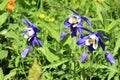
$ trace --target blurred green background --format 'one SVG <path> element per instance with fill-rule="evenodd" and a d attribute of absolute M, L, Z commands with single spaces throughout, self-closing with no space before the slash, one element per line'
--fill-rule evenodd
<path fill-rule="evenodd" d="M 119 80 L 120 78 L 120 54 L 119 56 L 120 50 L 120 5 L 120 0 L 16 0 L 15 4 L 15 10 L 11 11 L 7 10 L 6 6 L 10 0 L 0 0 L 0 80 Z M 84 24 L 86 28 L 88 28 L 93 31 L 97 31 L 102 33 L 111 39 L 108 41 L 103 41 L 106 45 L 106 49 L 111 52 L 112 52 L 115 58 L 116 62 L 113 66 L 106 60 L 105 55 L 105 54 L 100 47 L 93 53 L 89 55 L 87 60 L 83 63 L 80 63 L 76 60 L 79 60 L 82 53 L 86 51 L 88 47 L 81 47 L 75 44 L 78 38 L 79 37 L 73 38 L 69 35 L 68 36 L 64 41 L 60 42 L 59 38 L 61 33 L 65 30 L 69 32 L 69 27 L 68 29 L 64 28 L 63 24 L 66 18 L 67 18 L 71 15 L 73 15 L 73 13 L 63 7 L 68 6 L 75 10 L 81 15 L 87 17 L 88 19 L 92 21 L 92 27 L 89 27 L 85 22 Z M 26 19 L 30 21 L 38 27 L 38 28 L 42 31 L 36 35 L 41 39 L 43 46 L 43 47 L 36 46 L 27 56 L 26 58 L 22 58 L 21 55 L 22 52 L 27 45 L 26 44 L 27 39 L 24 39 L 22 35 L 23 31 L 23 29 L 29 27 L 23 23 L 22 23 L 21 19 Z"/>

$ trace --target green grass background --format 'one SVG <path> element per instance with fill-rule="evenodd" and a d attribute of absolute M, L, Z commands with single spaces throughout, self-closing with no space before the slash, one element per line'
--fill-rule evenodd
<path fill-rule="evenodd" d="M 14 11 L 10 11 L 6 10 L 6 4 L 11 0 L 1 0 L 0 3 L 0 80 L 119 80 L 120 78 L 120 54 L 119 56 L 120 50 L 120 0 L 102 0 L 99 2 L 100 0 L 16 0 L 15 5 L 15 9 Z M 73 13 L 63 7 L 68 6 L 75 10 L 81 15 L 87 17 L 88 19 L 92 21 L 92 27 L 90 27 L 84 22 L 83 22 L 85 27 L 88 28 L 93 31 L 97 32 L 97 31 L 102 33 L 111 39 L 107 41 L 103 40 L 106 45 L 106 50 L 112 52 L 115 58 L 116 62 L 113 66 L 106 60 L 105 55 L 105 54 L 100 47 L 98 49 L 88 56 L 87 60 L 83 64 L 76 61 L 80 59 L 81 54 L 86 51 L 87 51 L 87 47 L 81 47 L 75 44 L 78 38 L 79 37 L 73 38 L 71 38 L 69 34 L 68 36 L 64 41 L 60 42 L 59 38 L 61 33 L 65 30 L 69 32 L 71 32 L 70 31 L 69 27 L 68 29 L 64 28 L 63 24 L 65 19 L 69 17 L 69 15 L 73 15 Z M 38 46 L 37 46 L 33 49 L 31 51 L 27 56 L 26 58 L 22 58 L 21 55 L 22 52 L 27 45 L 26 44 L 27 39 L 24 39 L 22 35 L 23 31 L 23 29 L 29 27 L 26 25 L 20 20 L 25 19 L 26 19 L 30 21 L 38 27 L 38 28 L 42 31 L 36 35 L 41 39 L 43 46 L 42 48 Z M 45 18 L 40 20 L 39 15 L 41 14 L 45 14 Z M 48 20 L 52 18 L 56 18 L 54 22 L 51 22 Z"/>

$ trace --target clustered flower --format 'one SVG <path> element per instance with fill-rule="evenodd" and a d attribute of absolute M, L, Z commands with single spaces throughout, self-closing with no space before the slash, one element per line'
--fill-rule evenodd
<path fill-rule="evenodd" d="M 7 5 L 7 10 L 12 11 L 16 8 L 15 7 L 14 5 L 16 0 L 10 0 Z"/>
<path fill-rule="evenodd" d="M 77 42 L 77 45 L 82 46 L 86 46 L 88 47 L 88 51 L 84 52 L 83 53 L 79 61 L 80 63 L 84 63 L 87 58 L 89 53 L 91 53 L 97 49 L 98 47 L 99 44 L 104 52 L 105 52 L 105 56 L 108 61 L 112 64 L 115 64 L 115 60 L 112 54 L 113 53 L 111 53 L 107 51 L 106 51 L 104 42 L 103 42 L 101 38 L 105 38 L 103 39 L 108 40 L 110 39 L 108 38 L 101 33 L 99 32 L 94 32 L 83 26 L 83 21 L 88 22 L 86 23 L 90 26 L 92 26 L 92 22 L 88 19 L 85 17 L 78 14 L 79 13 L 75 11 L 68 7 L 64 7 L 66 8 L 75 14 L 72 16 L 71 16 L 64 21 L 64 27 L 66 28 L 70 28 L 70 33 L 72 38 L 77 36 L 77 31 L 79 34 L 79 38 Z M 29 21 L 27 20 L 23 20 L 21 21 L 29 26 L 29 28 L 25 28 L 24 31 L 23 36 L 24 38 L 28 38 L 28 42 L 27 40 L 28 45 L 24 50 L 21 55 L 24 59 L 25 58 L 27 54 L 31 51 L 31 47 L 33 48 L 35 45 L 36 44 L 40 46 L 41 48 L 42 46 L 42 44 L 39 38 L 37 37 L 37 33 L 41 32 L 40 31 L 36 26 Z M 68 33 L 65 31 L 63 31 L 60 37 L 60 41 L 61 41 L 66 37 Z M 45 16 L 44 14 L 40 14 L 40 16 L 38 16 L 42 19 L 46 17 Z M 87 34 L 83 35 L 83 31 L 86 31 L 90 34 Z M 51 19 L 51 21 L 54 21 L 54 19 Z M 10 1 L 14 1 L 16 0 L 12 0 Z M 10 4 L 13 2 L 9 3 Z"/>
<path fill-rule="evenodd" d="M 64 27 L 67 28 L 69 27 L 71 31 L 70 32 L 70 33 L 72 37 L 76 37 L 76 33 L 78 30 L 79 34 L 79 38 L 77 42 L 77 45 L 82 46 L 86 46 L 88 47 L 88 51 L 84 52 L 83 53 L 79 61 L 80 63 L 84 63 L 87 58 L 88 54 L 93 52 L 94 51 L 98 48 L 98 45 L 100 45 L 102 49 L 105 53 L 105 56 L 108 61 L 112 64 L 116 63 L 115 62 L 115 60 L 112 54 L 113 53 L 111 53 L 107 51 L 106 51 L 104 42 L 103 42 L 101 38 L 105 38 L 103 39 L 108 40 L 110 39 L 108 38 L 101 33 L 99 32 L 94 32 L 90 30 L 89 29 L 84 27 L 83 25 L 83 21 L 86 21 L 90 27 L 91 25 L 92 27 L 92 24 L 90 20 L 85 17 L 79 15 L 78 12 L 75 11 L 68 7 L 66 7 L 66 8 L 74 13 L 74 14 L 75 15 L 71 16 L 64 21 Z M 60 41 L 61 41 L 67 36 L 67 32 L 65 31 L 63 31 L 60 37 Z M 82 35 L 83 31 L 85 31 L 89 32 L 89 34 L 83 35 L 83 33 Z"/>

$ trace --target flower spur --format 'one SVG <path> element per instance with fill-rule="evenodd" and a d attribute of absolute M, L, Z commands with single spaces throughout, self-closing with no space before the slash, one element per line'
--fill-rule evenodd
<path fill-rule="evenodd" d="M 21 54 L 24 59 L 28 53 L 29 53 L 31 49 L 30 46 L 34 47 L 35 45 L 36 44 L 40 46 L 41 48 L 42 46 L 42 44 L 39 38 L 38 38 L 36 33 L 41 31 L 33 24 L 29 21 L 27 20 L 22 20 L 22 22 L 23 22 L 29 26 L 29 28 L 25 28 L 24 31 L 23 36 L 24 38 L 28 38 L 28 42 L 27 40 L 29 47 L 26 47 L 22 53 L 23 54 Z"/>

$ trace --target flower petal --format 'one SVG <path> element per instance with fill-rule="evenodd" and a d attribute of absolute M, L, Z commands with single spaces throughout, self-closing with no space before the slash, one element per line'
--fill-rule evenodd
<path fill-rule="evenodd" d="M 90 44 L 89 40 L 91 39 L 86 39 L 85 44 L 85 45 L 89 46 Z"/>
<path fill-rule="evenodd" d="M 88 54 L 88 52 L 84 52 L 81 57 L 79 61 L 80 63 L 84 63 L 87 58 Z"/>
<path fill-rule="evenodd" d="M 82 19 L 87 22 L 89 26 L 92 26 L 92 22 L 85 17 L 81 16 Z"/>
<path fill-rule="evenodd" d="M 67 18 L 64 22 L 64 27 L 67 28 L 72 26 L 71 22 L 70 24 L 69 22 L 69 18 Z"/>
<path fill-rule="evenodd" d="M 82 38 L 84 36 L 82 34 L 83 30 L 79 27 L 77 27 L 77 29 L 79 33 L 79 37 Z"/>
<path fill-rule="evenodd" d="M 82 46 L 86 46 L 86 43 L 85 43 L 87 39 L 87 37 L 82 37 L 84 38 L 79 38 L 77 42 L 78 45 Z"/>
<path fill-rule="evenodd" d="M 98 44 L 97 40 L 93 45 L 93 49 L 97 49 L 98 45 Z"/>
<path fill-rule="evenodd" d="M 33 48 L 35 45 L 35 44 L 40 45 L 38 46 L 42 47 L 42 43 L 38 37 L 34 36 L 35 37 L 31 37 L 31 39 L 29 41 L 30 44 Z"/>
<path fill-rule="evenodd" d="M 72 37 L 76 37 L 76 31 L 77 31 L 76 27 L 71 27 L 71 35 Z"/>
<path fill-rule="evenodd" d="M 87 28 L 81 27 L 80 28 L 88 32 L 93 33 L 92 31 Z"/>
<path fill-rule="evenodd" d="M 103 50 L 105 50 L 105 45 L 100 38 L 99 39 L 98 43 L 99 43 Z"/>
<path fill-rule="evenodd" d="M 76 15 L 79 15 L 78 12 L 75 11 L 69 7 L 66 6 L 65 8 L 68 9 Z"/>
<path fill-rule="evenodd" d="M 30 51 L 31 50 L 30 47 L 26 47 L 22 53 L 21 55 L 24 59 L 26 56 Z"/>
<path fill-rule="evenodd" d="M 41 47 L 42 47 L 42 43 L 38 37 L 36 37 L 36 44 L 40 46 Z"/>
<path fill-rule="evenodd" d="M 35 32 L 40 32 L 40 31 L 39 28 L 38 30 L 36 26 L 29 21 L 24 19 L 21 21 L 23 22 L 33 29 Z"/>
<path fill-rule="evenodd" d="M 64 30 L 60 36 L 60 41 L 62 41 L 65 37 L 66 35 L 67 37 L 67 32 L 65 31 Z"/>
<path fill-rule="evenodd" d="M 97 32 L 98 33 L 95 33 L 98 38 L 99 36 L 105 38 L 103 39 L 109 40 L 109 38 L 108 38 L 101 33 Z"/>
<path fill-rule="evenodd" d="M 107 52 L 105 54 L 106 59 L 112 64 L 115 64 L 115 60 L 112 54 L 113 53 Z"/>
<path fill-rule="evenodd" d="M 91 53 L 92 52 L 95 50 L 91 44 L 89 47 L 88 45 L 88 49 Z"/>
<path fill-rule="evenodd" d="M 28 41 L 29 43 L 33 48 L 35 45 L 35 41 L 34 40 L 35 36 L 31 37 Z"/>

